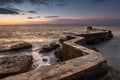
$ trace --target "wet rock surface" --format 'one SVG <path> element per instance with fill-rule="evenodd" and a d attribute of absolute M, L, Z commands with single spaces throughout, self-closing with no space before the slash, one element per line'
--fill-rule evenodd
<path fill-rule="evenodd" d="M 47 62 L 49 60 L 45 58 L 42 59 L 43 62 Z"/>
<path fill-rule="evenodd" d="M 29 70 L 31 66 L 33 58 L 32 55 L 7 55 L 5 56 L 0 56 L 0 78 L 4 78 L 4 77 L 17 74 L 25 72 Z"/>
<path fill-rule="evenodd" d="M 49 45 L 45 45 L 41 48 L 40 52 L 43 53 L 47 52 L 52 51 L 52 49 Z"/>
<path fill-rule="evenodd" d="M 60 45 L 55 42 L 51 42 L 50 45 L 45 45 L 41 48 L 40 53 L 50 52 L 51 51 L 57 49 Z"/>
<path fill-rule="evenodd" d="M 51 42 L 50 45 L 52 48 L 53 49 L 55 50 L 56 49 L 61 46 L 55 42 Z"/>
<path fill-rule="evenodd" d="M 29 43 L 21 41 L 11 41 L 9 42 L 0 42 L 0 52 L 3 52 L 16 50 L 27 49 L 31 49 L 32 47 L 33 46 Z"/>
<path fill-rule="evenodd" d="M 28 54 L 24 54 L 20 51 L 24 51 L 28 50 L 26 51 L 31 51 L 32 47 L 32 45 L 30 43 L 22 41 L 2 41 L 4 42 L 0 42 L 0 78 L 2 78 L 13 75 L 25 72 L 29 70 L 32 64 L 33 56 L 31 54 L 27 55 Z"/>
<path fill-rule="evenodd" d="M 65 60 L 64 59 L 64 54 L 65 54 L 62 49 L 62 47 L 58 47 L 60 48 L 56 49 L 54 53 L 57 58 L 61 61 Z"/>

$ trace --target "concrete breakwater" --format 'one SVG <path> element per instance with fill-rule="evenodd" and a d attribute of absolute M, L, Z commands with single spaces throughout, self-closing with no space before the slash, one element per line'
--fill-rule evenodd
<path fill-rule="evenodd" d="M 107 62 L 105 58 L 98 52 L 87 47 L 85 46 L 88 44 L 92 44 L 102 42 L 111 39 L 113 35 L 112 35 L 111 31 L 97 30 L 95 31 L 91 31 L 90 33 L 74 35 L 70 35 L 73 36 L 67 40 L 63 41 L 62 46 L 62 51 L 64 52 L 59 53 L 55 53 L 56 55 L 62 62 L 59 63 L 54 65 L 37 68 L 36 70 L 31 71 L 17 75 L 2 79 L 3 80 L 100 80 L 106 78 L 108 74 Z"/>

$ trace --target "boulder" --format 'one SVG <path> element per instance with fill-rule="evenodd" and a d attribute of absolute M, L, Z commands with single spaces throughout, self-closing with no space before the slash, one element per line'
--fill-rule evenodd
<path fill-rule="evenodd" d="M 43 62 L 47 62 L 49 60 L 47 58 L 43 58 L 42 60 Z"/>
<path fill-rule="evenodd" d="M 21 41 L 11 41 L 9 42 L 1 42 L 0 45 L 0 52 L 3 52 L 15 50 L 28 49 L 32 48 L 32 45 L 29 43 Z"/>
<path fill-rule="evenodd" d="M 62 49 L 62 47 L 59 47 L 59 48 L 55 50 L 54 55 L 61 61 L 63 61 L 65 56 L 63 55 L 65 54 Z"/>
<path fill-rule="evenodd" d="M 2 78 L 13 75 L 25 72 L 29 70 L 31 66 L 33 58 L 32 55 L 7 55 L 3 56 L 0 56 L 0 78 Z"/>
<path fill-rule="evenodd" d="M 55 42 L 51 42 L 50 44 L 51 48 L 55 50 L 56 49 L 61 46 Z"/>
<path fill-rule="evenodd" d="M 41 48 L 40 52 L 44 53 L 45 52 L 49 52 L 58 48 L 60 45 L 55 42 L 51 42 L 50 45 L 45 45 Z"/>
<path fill-rule="evenodd" d="M 91 26 L 87 26 L 87 33 L 91 33 L 89 32 L 93 31 L 93 27 Z"/>
<path fill-rule="evenodd" d="M 108 35 L 109 39 L 113 38 L 113 36 L 112 31 L 108 31 Z"/>
<path fill-rule="evenodd" d="M 49 45 L 45 45 L 41 48 L 40 52 L 45 53 L 43 52 L 48 52 L 52 51 L 52 49 Z"/>

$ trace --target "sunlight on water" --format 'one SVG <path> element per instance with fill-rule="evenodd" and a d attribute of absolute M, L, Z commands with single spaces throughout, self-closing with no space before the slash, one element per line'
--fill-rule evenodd
<path fill-rule="evenodd" d="M 33 42 L 39 42 L 48 41 L 52 41 L 53 39 L 40 38 L 38 40 L 37 38 L 31 39 L 16 39 L 12 38 L 10 39 L 0 39 L 0 41 L 7 41 L 5 42 L 10 41 L 20 41 Z"/>

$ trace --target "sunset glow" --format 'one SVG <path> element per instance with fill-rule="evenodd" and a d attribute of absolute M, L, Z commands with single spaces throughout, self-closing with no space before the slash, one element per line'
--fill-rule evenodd
<path fill-rule="evenodd" d="M 72 0 L 60 1 L 58 0 L 52 3 L 50 2 L 52 1 L 48 0 L 48 4 L 43 0 L 44 4 L 40 5 L 42 3 L 36 2 L 32 2 L 28 0 L 28 2 L 23 1 L 21 0 L 21 3 L 17 2 L 16 2 L 12 1 L 14 2 L 9 2 L 6 1 L 4 5 L 1 5 L 2 3 L 0 5 L 0 25 L 12 25 L 33 24 L 94 24 L 99 23 L 99 22 L 103 24 L 111 24 L 111 22 L 114 24 L 119 24 L 120 22 L 120 18 L 119 13 L 120 15 L 120 9 L 119 11 L 120 4 L 119 6 L 120 1 L 116 0 L 115 1 L 111 0 L 90 0 L 86 1 L 80 0 Z M 47 5 L 49 4 L 50 6 Z"/>

